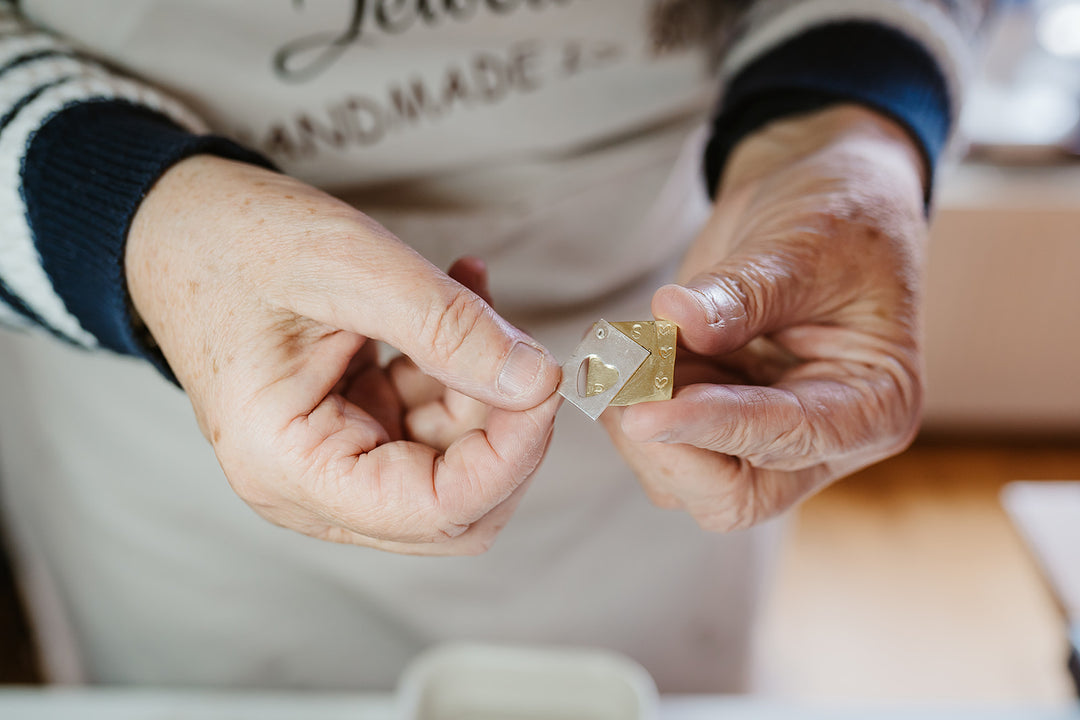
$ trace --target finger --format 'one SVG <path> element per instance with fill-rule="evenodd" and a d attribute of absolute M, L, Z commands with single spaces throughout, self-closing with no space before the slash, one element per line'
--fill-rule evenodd
<path fill-rule="evenodd" d="M 235 407 L 222 411 L 227 418 L 235 408 L 254 415 L 249 419 L 272 432 L 308 415 L 330 394 L 343 386 L 343 381 L 358 354 L 365 353 L 370 342 L 367 338 L 345 331 L 332 329 L 310 321 L 304 321 L 312 326 L 292 330 L 281 336 L 272 336 L 260 339 L 262 343 L 252 355 L 252 361 L 245 369 L 248 382 L 234 385 L 257 387 L 251 395 L 232 396 L 228 384 L 222 388 L 221 400 L 233 403 Z M 241 435 L 251 433 L 251 428 L 233 423 L 227 424 Z"/>
<path fill-rule="evenodd" d="M 504 320 L 477 294 L 440 271 L 419 255 L 383 230 L 375 254 L 369 245 L 360 244 L 353 255 L 346 254 L 332 269 L 317 268 L 326 279 L 315 290 L 298 290 L 300 312 L 330 325 L 384 341 L 411 357 L 422 371 L 446 385 L 494 406 L 510 409 L 527 409 L 542 403 L 557 387 L 560 377 L 559 363 L 540 344 Z"/>
<path fill-rule="evenodd" d="M 508 523 L 520 504 L 532 481 L 531 475 L 515 489 L 507 499 L 469 526 L 465 532 L 445 543 L 429 544 L 423 551 L 425 555 L 477 555 L 488 551 L 494 544 L 497 537 Z M 552 435 L 548 435 L 548 446 Z"/>
<path fill-rule="evenodd" d="M 636 442 L 628 438 L 621 428 L 621 420 L 626 408 L 622 407 L 610 407 L 601 414 L 599 419 L 619 453 L 637 477 L 650 502 L 659 508 L 672 510 L 685 509 L 682 501 L 665 480 L 668 476 L 662 460 L 658 455 L 679 450 L 679 446 L 666 446 L 658 443 Z"/>
<path fill-rule="evenodd" d="M 678 389 L 689 385 L 701 383 L 734 384 L 746 384 L 750 382 L 740 368 L 729 367 L 725 361 L 730 356 L 714 359 L 697 355 L 685 350 L 680 353 L 675 365 L 674 380 L 674 388 Z"/>
<path fill-rule="evenodd" d="M 839 474 L 831 474 L 828 466 L 818 465 L 796 472 L 758 468 L 735 457 L 685 445 L 632 441 L 620 430 L 617 413 L 614 422 L 606 425 L 616 446 L 634 471 L 651 502 L 662 508 L 686 510 L 705 531 L 726 532 L 749 528 L 782 512 L 821 487 Z"/>
<path fill-rule="evenodd" d="M 339 395 L 329 395 L 307 416 L 294 420 L 289 429 L 293 432 L 293 437 L 302 437 L 307 441 L 294 445 L 317 465 L 324 461 L 335 461 L 370 451 L 390 441 L 390 436 L 385 426 L 368 413 Z"/>
<path fill-rule="evenodd" d="M 448 390 L 442 398 L 412 409 L 405 415 L 405 427 L 410 439 L 420 442 L 443 452 L 458 438 L 470 430 L 482 428 L 486 421 L 490 407 L 463 394 Z"/>
<path fill-rule="evenodd" d="M 311 534 L 317 538 L 334 542 L 356 545 L 393 553 L 419 556 L 472 556 L 481 554 L 491 549 L 498 535 L 506 525 L 518 506 L 531 481 L 531 477 L 523 483 L 503 502 L 459 535 L 440 542 L 401 542 L 377 539 L 336 526 L 327 526 Z"/>
<path fill-rule="evenodd" d="M 652 312 L 658 318 L 674 321 L 679 327 L 681 344 L 693 351 L 713 355 L 730 352 L 741 347 L 755 337 L 804 321 L 815 312 L 813 295 L 806 281 L 812 279 L 812 268 L 808 268 L 802 260 L 787 257 L 778 252 L 770 256 L 752 256 L 725 261 L 711 271 L 694 277 L 685 285 L 666 285 L 657 290 L 652 301 Z"/>
<path fill-rule="evenodd" d="M 411 543 L 445 542 L 466 532 L 470 526 L 508 498 L 534 472 L 547 447 L 559 398 L 557 394 L 529 411 L 492 411 L 485 429 L 472 431 L 455 441 L 441 457 L 433 448 L 413 442 L 373 443 L 371 438 L 355 438 L 366 443 L 335 442 L 332 452 L 324 449 L 331 435 L 313 443 L 320 447 L 312 475 L 321 480 L 303 485 L 301 503 L 325 523 L 380 541 Z M 340 431 L 342 407 L 324 408 L 330 419 L 321 421 L 320 430 Z"/>
<path fill-rule="evenodd" d="M 785 374 L 800 364 L 801 359 L 775 340 L 776 334 L 765 337 L 761 336 L 754 338 L 737 350 L 710 358 L 715 366 L 725 374 L 740 379 L 717 379 L 704 381 L 725 384 L 771 385 L 780 381 Z"/>
<path fill-rule="evenodd" d="M 404 425 L 408 439 L 425 444 L 441 452 L 445 451 L 455 439 L 469 430 L 483 427 L 489 410 L 488 406 L 461 393 L 448 389 L 440 383 L 421 372 L 409 358 L 400 355 L 389 364 L 388 373 L 397 392 L 401 397 L 405 408 Z"/>
<path fill-rule="evenodd" d="M 446 390 L 443 394 L 429 403 L 415 408 L 407 417 L 407 424 L 411 437 L 444 452 L 455 439 L 469 430 L 483 427 L 490 407 L 455 390 Z M 466 256 L 455 261 L 448 271 L 449 276 L 480 296 L 487 304 L 492 305 L 488 282 L 486 264 L 478 257 Z"/>
<path fill-rule="evenodd" d="M 455 261 L 448 271 L 449 276 L 477 294 L 489 305 L 494 306 L 488 284 L 487 266 L 482 259 L 472 256 L 466 256 Z"/>
<path fill-rule="evenodd" d="M 483 427 L 488 413 L 488 406 L 467 396 L 444 387 L 436 381 L 424 375 L 408 358 L 402 357 L 392 369 L 396 382 L 405 384 L 410 398 L 405 402 L 410 409 L 405 418 L 406 429 L 410 438 L 443 452 L 460 436 L 470 430 Z M 467 256 L 458 260 L 449 268 L 448 275 L 477 294 L 490 305 L 491 301 L 487 283 L 486 267 L 481 259 Z"/>
<path fill-rule="evenodd" d="M 859 363 L 817 362 L 800 367 L 783 383 L 774 387 L 727 385 L 694 385 L 683 389 L 669 402 L 636 405 L 623 414 L 621 427 L 632 440 L 684 444 L 744 458 L 756 466 L 792 470 L 849 457 L 885 457 L 909 443 L 917 425 L 920 395 L 909 377 Z"/>
<path fill-rule="evenodd" d="M 466 433 L 450 446 L 443 457 L 443 462 L 436 467 L 434 483 L 442 508 L 454 522 L 467 525 L 474 522 L 504 500 L 535 471 L 548 447 L 555 417 L 562 398 L 554 393 L 542 404 L 528 411 L 516 412 L 494 409 L 489 414 L 484 430 Z"/>
<path fill-rule="evenodd" d="M 671 401 L 642 404 L 627 409 L 622 418 L 621 428 L 632 441 L 677 444 L 686 444 L 719 453 L 752 459 L 765 454 L 789 453 L 807 465 L 817 462 L 811 455 L 813 438 L 807 417 L 800 400 L 793 392 L 777 388 L 754 386 L 699 384 L 682 388 Z"/>
<path fill-rule="evenodd" d="M 406 410 L 410 409 L 440 400 L 446 392 L 446 387 L 436 380 L 422 372 L 411 359 L 406 356 L 399 356 L 390 361 L 387 367 L 387 373 Z"/>
<path fill-rule="evenodd" d="M 386 429 L 391 441 L 403 439 L 402 417 L 404 412 L 401 399 L 378 363 L 377 353 L 374 344 L 368 344 L 355 356 L 345 377 L 339 385 L 340 394 L 369 415 Z"/>

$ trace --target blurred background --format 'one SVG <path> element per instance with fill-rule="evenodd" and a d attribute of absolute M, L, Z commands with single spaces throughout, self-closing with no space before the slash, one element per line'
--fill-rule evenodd
<path fill-rule="evenodd" d="M 1065 606 L 1047 581 L 1041 556 L 1031 550 L 999 501 L 1002 488 L 1011 481 L 1080 480 L 1080 0 L 1013 2 L 987 38 L 983 66 L 968 103 L 953 163 L 942 169 L 931 246 L 927 324 L 928 391 L 923 432 L 911 450 L 834 486 L 801 507 L 785 535 L 782 557 L 762 618 L 759 664 L 763 690 L 798 699 L 1058 703 L 1076 695 L 1066 668 L 1068 637 Z M 39 681 L 35 655 L 6 562 L 0 560 L 0 683 Z M 1080 573 L 1080 533 L 1054 550 Z"/>
<path fill-rule="evenodd" d="M 1043 576 L 1043 557 L 1033 553 L 1003 507 L 999 496 L 1006 482 L 1080 479 L 1080 0 L 1039 0 L 1010 4 L 987 38 L 981 71 L 968 100 L 954 162 L 942 170 L 930 251 L 927 317 L 927 393 L 923 431 L 909 452 L 836 485 L 802 507 L 789 536 L 765 621 L 761 662 L 771 688 L 796 697 L 1054 703 L 1076 696 L 1066 668 L 1068 633 L 1063 605 Z M 1055 552 L 1080 573 L 1080 513 L 1071 535 L 1058 538 Z"/>

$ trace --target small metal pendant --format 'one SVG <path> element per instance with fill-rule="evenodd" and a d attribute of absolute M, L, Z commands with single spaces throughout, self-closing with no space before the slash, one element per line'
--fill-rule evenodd
<path fill-rule="evenodd" d="M 629 405 L 639 402 L 670 399 L 672 390 L 677 328 L 671 321 L 611 322 L 599 320 L 563 366 L 563 377 L 558 392 L 594 420 L 610 405 Z"/>
<path fill-rule="evenodd" d="M 672 321 L 645 321 L 643 322 L 617 322 L 610 324 L 650 352 L 649 357 L 611 401 L 611 405 L 622 406 L 651 401 L 668 400 L 672 397 L 677 327 Z"/>

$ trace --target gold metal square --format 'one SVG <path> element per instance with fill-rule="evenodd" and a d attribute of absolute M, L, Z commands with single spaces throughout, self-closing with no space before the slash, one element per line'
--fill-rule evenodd
<path fill-rule="evenodd" d="M 613 327 L 650 352 L 649 356 L 611 401 L 610 405 L 623 406 L 650 401 L 668 400 L 672 396 L 677 334 L 677 326 L 672 321 L 647 321 L 635 322 L 610 322 Z"/>

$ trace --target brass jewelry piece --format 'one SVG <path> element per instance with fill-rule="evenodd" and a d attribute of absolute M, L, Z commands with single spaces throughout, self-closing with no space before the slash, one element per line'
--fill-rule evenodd
<path fill-rule="evenodd" d="M 610 405 L 624 406 L 642 402 L 671 399 L 678 326 L 669 321 L 609 322 L 599 320 L 563 366 L 563 377 L 559 390 L 560 394 L 594 420 Z"/>
<path fill-rule="evenodd" d="M 668 321 L 648 321 L 644 322 L 617 322 L 611 323 L 615 328 L 648 350 L 650 355 L 642 365 L 611 401 L 609 405 L 624 406 L 644 402 L 670 399 L 672 395 L 677 329 L 675 323 Z"/>

